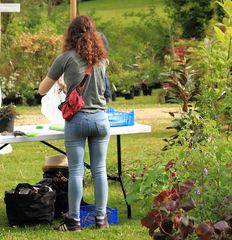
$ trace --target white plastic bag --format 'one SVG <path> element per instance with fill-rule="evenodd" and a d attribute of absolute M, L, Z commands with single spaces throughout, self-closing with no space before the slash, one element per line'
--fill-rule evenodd
<path fill-rule="evenodd" d="M 49 91 L 43 98 L 42 96 L 41 105 L 41 111 L 44 116 L 48 119 L 50 123 L 55 124 L 64 124 L 64 119 L 63 119 L 61 111 L 58 108 L 59 104 L 64 101 L 66 96 L 63 92 L 62 90 L 60 93 L 59 87 L 57 83 L 55 83 L 51 89 Z"/>

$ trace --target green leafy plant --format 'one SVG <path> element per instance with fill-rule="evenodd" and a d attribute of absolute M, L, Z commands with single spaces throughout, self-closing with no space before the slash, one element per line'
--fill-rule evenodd
<path fill-rule="evenodd" d="M 168 144 L 164 155 L 166 159 L 171 159 L 167 164 L 165 169 L 169 174 L 169 180 L 174 186 L 163 191 L 154 198 L 153 203 L 153 209 L 142 220 L 142 225 L 146 226 L 149 230 L 150 235 L 157 240 L 163 239 L 168 240 L 196 239 L 203 240 L 226 240 L 232 238 L 232 195 L 231 186 L 227 185 L 232 182 L 231 173 L 231 160 L 232 156 L 230 135 L 225 136 L 220 119 L 222 113 L 227 114 L 227 121 L 231 122 L 231 65 L 230 56 L 226 53 L 230 52 L 231 34 L 230 27 L 225 36 L 223 32 L 216 33 L 214 37 L 217 45 L 210 49 L 215 54 L 209 54 L 202 62 L 200 92 L 203 94 L 196 98 L 196 106 L 191 110 L 184 108 L 180 118 L 174 119 L 172 128 L 175 128 L 178 132 L 169 139 L 165 139 Z M 226 12 L 230 14 L 232 4 L 230 0 L 226 0 L 221 4 Z M 187 102 L 187 95 L 179 94 L 179 97 Z M 185 208 L 186 204 L 190 207 L 191 211 Z M 184 195 L 181 189 L 187 189 Z M 223 43 L 220 38 L 227 39 Z M 204 63 L 207 58 L 207 64 Z"/>
<path fill-rule="evenodd" d="M 217 121 L 221 125 L 228 124 L 228 126 L 231 126 L 232 120 L 231 104 L 232 100 L 232 78 L 231 73 L 232 57 L 232 14 L 231 10 L 232 2 L 231 0 L 226 0 L 218 2 L 225 14 L 225 16 L 222 22 L 215 25 L 211 34 L 211 35 L 206 38 L 203 45 L 198 48 L 198 53 L 200 58 L 202 59 L 201 64 L 201 70 L 203 74 L 201 78 L 201 94 L 199 94 L 197 102 L 197 107 L 201 108 L 202 112 L 207 116 Z M 230 127 L 227 129 L 232 129 Z"/>
<path fill-rule="evenodd" d="M 10 120 L 15 118 L 17 114 L 16 109 L 17 108 L 13 105 L 11 104 L 9 105 L 0 107 L 0 120 L 4 119 L 8 119 Z"/>
<path fill-rule="evenodd" d="M 138 169 L 133 173 L 130 175 L 128 175 L 127 186 L 128 191 L 127 196 L 127 200 L 129 204 L 133 204 L 135 202 L 139 202 L 141 205 L 142 209 L 146 209 L 146 210 L 150 209 L 152 200 L 155 194 L 158 194 L 160 187 L 164 187 L 165 186 L 169 187 L 168 180 L 168 176 L 166 172 L 164 170 L 165 166 L 160 163 L 157 163 L 157 166 L 151 169 L 146 166 L 143 167 Z"/>
<path fill-rule="evenodd" d="M 199 110 L 195 109 L 190 109 L 187 113 L 183 112 L 180 116 L 181 117 L 175 117 L 175 114 L 171 112 L 169 113 L 173 118 L 172 122 L 172 126 L 167 127 L 167 129 L 175 129 L 177 133 L 175 133 L 168 138 L 163 139 L 167 144 L 164 146 L 162 150 L 168 150 L 170 147 L 175 146 L 180 146 L 185 143 L 184 142 L 185 140 L 188 144 L 189 148 L 194 148 L 197 144 L 202 142 L 203 141 L 210 141 L 212 138 L 212 134 L 219 130 L 216 122 L 214 120 L 206 119 L 205 119 L 203 114 Z M 212 127 L 213 131 L 211 132 L 206 131 L 210 124 L 211 128 Z"/>

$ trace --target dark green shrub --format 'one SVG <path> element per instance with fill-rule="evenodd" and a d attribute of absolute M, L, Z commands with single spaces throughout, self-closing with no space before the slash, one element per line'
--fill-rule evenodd
<path fill-rule="evenodd" d="M 183 37 L 188 38 L 192 37 L 201 38 L 204 36 L 204 32 L 207 28 L 209 24 L 209 22 L 212 18 L 215 12 L 215 8 L 214 3 L 216 1 L 210 0 L 200 0 L 196 1 L 188 0 L 182 1 L 184 0 L 166 0 L 167 5 L 171 7 L 171 18 L 173 18 L 175 22 L 180 24 L 183 30 Z"/>

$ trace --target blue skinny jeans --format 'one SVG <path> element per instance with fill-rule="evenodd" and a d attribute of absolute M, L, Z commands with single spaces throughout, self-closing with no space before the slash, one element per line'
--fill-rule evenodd
<path fill-rule="evenodd" d="M 69 180 L 68 193 L 69 209 L 68 216 L 75 219 L 80 219 L 80 206 L 83 193 L 84 160 L 85 147 L 87 138 L 88 144 L 89 150 L 91 171 L 94 182 L 94 194 L 96 206 L 96 216 L 104 216 L 106 213 L 106 209 L 108 198 L 108 185 L 106 167 L 106 159 L 107 151 L 110 135 L 110 126 L 107 114 L 103 111 L 95 113 L 78 112 L 70 121 L 65 122 L 64 136 L 69 168 Z"/>

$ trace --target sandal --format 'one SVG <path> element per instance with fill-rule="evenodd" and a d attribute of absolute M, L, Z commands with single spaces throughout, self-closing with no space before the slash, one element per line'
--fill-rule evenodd
<path fill-rule="evenodd" d="M 64 218 L 63 222 L 53 229 L 55 230 L 64 232 L 68 231 L 72 231 L 79 232 L 82 230 L 80 225 L 80 221 L 77 221 L 71 218 L 66 217 L 68 216 L 63 216 Z"/>

